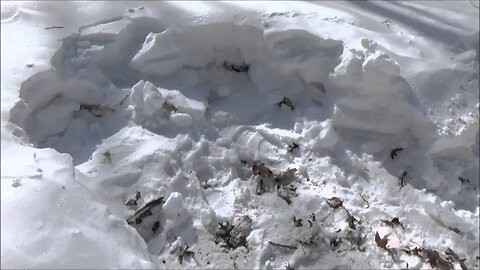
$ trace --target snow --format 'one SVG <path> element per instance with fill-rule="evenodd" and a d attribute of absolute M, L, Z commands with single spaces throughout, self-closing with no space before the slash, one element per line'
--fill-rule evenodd
<path fill-rule="evenodd" d="M 2 50 L 1 268 L 322 268 L 341 269 L 364 268 L 435 268 L 439 261 L 451 268 L 479 268 L 479 83 L 478 2 L 418 1 L 390 2 L 364 1 L 285 2 L 202 2 L 194 1 L 160 2 L 131 1 L 115 2 L 1 2 Z M 375 234 L 389 241 L 382 247 Z"/>
<path fill-rule="evenodd" d="M 156 34 L 152 33 L 148 34 L 142 47 L 132 60 L 132 65 L 143 73 L 155 76 L 164 77 L 171 74 L 182 67 L 183 63 L 181 55 L 181 51 L 178 47 L 178 45 L 175 41 L 175 32 L 170 28 L 160 33 Z"/>

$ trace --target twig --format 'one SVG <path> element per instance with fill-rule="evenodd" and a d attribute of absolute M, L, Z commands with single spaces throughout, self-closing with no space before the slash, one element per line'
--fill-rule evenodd
<path fill-rule="evenodd" d="M 123 19 L 131 19 L 127 16 L 117 16 L 112 18 L 101 20 L 99 21 L 94 23 L 82 26 L 78 29 L 78 32 L 81 33 L 83 29 L 84 29 L 97 26 L 99 25 L 111 23 L 122 20 Z"/>
<path fill-rule="evenodd" d="M 268 241 L 268 243 L 272 245 L 281 247 L 291 249 L 297 249 L 297 247 L 295 246 L 281 244 L 275 243 L 271 241 Z"/>
<path fill-rule="evenodd" d="M 363 194 L 359 194 L 360 196 L 367 205 L 366 209 L 367 208 L 371 207 L 370 206 L 369 202 L 361 195 Z"/>
<path fill-rule="evenodd" d="M 330 212 L 328 212 L 328 213 L 320 222 L 322 225 L 323 223 L 323 221 L 324 223 L 326 219 L 330 216 Z"/>
<path fill-rule="evenodd" d="M 473 97 L 475 97 L 475 95 L 474 95 L 464 88 L 463 85 L 460 85 L 460 89 L 462 90 L 467 94 Z"/>
<path fill-rule="evenodd" d="M 302 250 L 304 254 L 305 256 L 306 254 L 306 253 L 304 249 L 304 247 L 302 243 L 300 243 Z"/>
<path fill-rule="evenodd" d="M 60 26 L 52 26 L 51 27 L 47 27 L 43 28 L 46 30 L 53 29 L 62 29 L 66 27 Z"/>
<path fill-rule="evenodd" d="M 291 108 L 291 110 L 294 110 L 294 107 L 292 102 L 289 98 L 285 97 L 284 96 L 283 100 L 275 104 L 281 107 L 282 103 L 283 104 Z"/>
<path fill-rule="evenodd" d="M 131 95 L 130 94 L 126 95 L 120 102 L 119 105 L 122 105 L 125 100 Z"/>
<path fill-rule="evenodd" d="M 403 151 L 403 148 L 401 147 L 397 148 L 396 148 L 391 151 L 390 156 L 392 160 L 396 157 L 398 152 Z"/>
<path fill-rule="evenodd" d="M 400 188 L 401 190 L 405 185 L 405 177 L 407 176 L 408 172 L 406 171 L 404 171 L 398 179 L 399 180 Z"/>
<path fill-rule="evenodd" d="M 390 26 L 394 23 L 389 19 L 386 20 L 380 23 L 385 24 L 389 29 L 390 27 Z"/>
<path fill-rule="evenodd" d="M 469 0 L 469 1 L 472 5 L 473 6 L 476 8 L 480 8 L 480 6 L 477 6 L 475 5 L 473 0 Z"/>

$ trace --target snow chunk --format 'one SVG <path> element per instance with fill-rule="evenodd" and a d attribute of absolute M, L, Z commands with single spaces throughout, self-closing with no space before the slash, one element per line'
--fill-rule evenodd
<path fill-rule="evenodd" d="M 303 130 L 303 125 L 300 123 L 295 123 L 294 127 L 294 131 L 299 134 L 301 134 Z"/>
<path fill-rule="evenodd" d="M 163 211 L 167 219 L 166 225 L 165 226 L 165 230 L 168 231 L 183 224 L 186 221 L 188 212 L 184 204 L 184 199 L 181 193 L 177 192 L 172 192 L 166 201 L 163 206 Z"/>
<path fill-rule="evenodd" d="M 468 232 L 471 230 L 468 224 L 467 224 L 458 216 L 449 209 L 445 207 L 429 202 L 423 202 L 424 209 L 427 214 L 432 217 L 446 227 L 455 228 L 463 232 Z"/>
<path fill-rule="evenodd" d="M 374 46 L 373 41 L 362 40 L 362 45 L 368 49 L 361 50 L 351 50 L 345 55 L 342 63 L 336 68 L 335 73 L 331 77 L 331 81 L 336 87 L 348 89 L 349 93 L 335 104 L 333 119 L 333 126 L 338 127 L 387 134 L 397 134 L 408 131 L 418 138 L 423 138 L 433 134 L 433 123 L 426 117 L 421 105 L 409 84 L 401 77 L 399 65 L 382 52 L 372 52 Z"/>
<path fill-rule="evenodd" d="M 131 102 L 134 107 L 133 120 L 137 123 L 145 125 L 147 127 L 158 126 L 163 123 L 161 118 L 165 118 L 168 112 L 166 110 L 162 110 L 162 108 L 164 101 L 163 95 L 160 92 L 152 83 L 146 82 L 142 80 L 132 87 L 132 91 L 130 97 Z"/>
<path fill-rule="evenodd" d="M 319 124 L 316 124 L 307 130 L 306 135 L 312 139 L 312 150 L 317 151 L 324 149 L 332 149 L 337 142 L 339 138 L 336 132 L 333 127 L 331 120 L 327 120 Z"/>
<path fill-rule="evenodd" d="M 343 52 L 343 41 L 325 38 L 315 35 L 308 31 L 301 29 L 284 29 L 281 31 L 267 31 L 264 36 L 265 40 L 273 55 L 276 63 L 282 63 L 276 69 L 282 70 L 282 74 L 289 75 L 296 73 L 300 73 L 302 78 L 308 83 L 322 83 L 340 62 L 340 57 Z"/>
<path fill-rule="evenodd" d="M 460 149 L 461 152 L 474 146 L 476 138 L 478 138 L 479 130 L 478 120 L 474 120 L 466 126 L 461 128 L 455 136 L 443 136 L 439 138 L 433 143 L 429 152 L 434 155 L 439 156 L 443 156 L 447 155 L 456 149 Z"/>
<path fill-rule="evenodd" d="M 186 211 L 185 207 L 184 206 L 183 195 L 177 192 L 172 192 L 166 201 L 163 206 L 164 213 L 165 213 L 167 217 L 173 217 L 182 212 Z"/>
<path fill-rule="evenodd" d="M 175 90 L 159 89 L 167 102 L 172 105 L 176 108 L 177 112 L 185 113 L 189 115 L 196 120 L 203 120 L 205 115 L 206 107 L 205 103 L 202 101 L 195 100 L 185 97 L 179 90 Z"/>
<path fill-rule="evenodd" d="M 168 76 L 178 70 L 183 66 L 182 55 L 181 56 L 182 51 L 177 44 L 175 38 L 178 34 L 178 32 L 171 28 L 157 34 L 153 33 L 148 34 L 141 49 L 134 57 L 131 62 L 133 67 L 146 74 L 162 77 Z"/>
<path fill-rule="evenodd" d="M 183 94 L 176 90 L 160 89 L 150 82 L 141 80 L 137 84 L 133 86 L 130 98 L 134 108 L 133 119 L 135 122 L 149 128 L 157 129 L 171 121 L 179 126 L 184 127 L 191 125 L 193 123 L 193 119 L 200 120 L 204 119 L 206 108 L 205 103 L 187 98 Z"/>
<path fill-rule="evenodd" d="M 202 209 L 200 213 L 200 216 L 201 222 L 203 226 L 206 230 L 211 232 L 215 231 L 217 223 L 217 219 L 215 213 L 212 209 L 208 208 L 210 209 Z"/>
<path fill-rule="evenodd" d="M 191 125 L 192 125 L 193 121 L 192 117 L 190 115 L 182 113 L 172 113 L 170 116 L 170 120 L 178 126 L 181 127 L 187 127 Z"/>

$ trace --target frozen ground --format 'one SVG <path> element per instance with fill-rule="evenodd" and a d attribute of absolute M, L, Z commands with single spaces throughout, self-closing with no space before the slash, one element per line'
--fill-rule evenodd
<path fill-rule="evenodd" d="M 1 193 L 1 268 L 250 268 L 283 269 L 321 268 L 336 269 L 380 268 L 405 269 L 473 269 L 479 267 L 479 16 L 478 1 L 372 2 L 250 2 L 110 2 L 2 2 L 1 93 L 2 104 Z"/>

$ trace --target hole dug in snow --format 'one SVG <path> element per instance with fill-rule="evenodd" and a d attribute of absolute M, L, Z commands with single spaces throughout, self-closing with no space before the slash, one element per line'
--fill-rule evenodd
<path fill-rule="evenodd" d="M 281 31 L 265 31 L 251 26 L 220 23 L 187 27 L 183 29 L 165 28 L 155 19 L 141 18 L 134 21 L 117 35 L 111 34 L 76 35 L 65 38 L 62 47 L 51 60 L 56 70 L 41 72 L 25 81 L 20 92 L 21 99 L 12 111 L 10 121 L 24 128 L 33 143 L 40 147 L 52 147 L 73 156 L 76 164 L 84 162 L 102 139 L 110 136 L 126 125 L 130 119 L 156 133 L 171 137 L 177 136 L 178 130 L 161 127 L 174 125 L 184 132 L 191 132 L 193 126 L 203 129 L 192 135 L 206 134 L 216 137 L 214 129 L 243 124 L 263 124 L 290 130 L 300 121 L 332 118 L 336 127 L 396 134 L 408 129 L 417 130 L 422 120 L 406 99 L 397 95 L 408 95 L 408 89 L 401 80 L 396 85 L 398 89 L 390 89 L 390 78 L 399 78 L 397 68 L 385 55 L 372 52 L 374 45 L 365 46 L 368 50 L 345 52 L 342 41 L 319 37 L 304 30 L 289 29 Z M 338 97 L 324 94 L 326 88 L 337 89 L 353 88 L 353 92 L 335 102 Z M 347 68 L 367 70 L 361 77 L 353 79 Z M 272 104 L 294 111 L 290 113 L 283 111 L 278 113 Z M 380 69 L 389 76 L 376 76 Z M 128 100 L 133 107 L 133 117 L 128 106 Z"/>
<path fill-rule="evenodd" d="M 39 147 L 51 147 L 70 154 L 82 175 L 77 179 L 100 195 L 100 199 L 116 214 L 125 218 L 145 240 L 150 251 L 168 260 L 167 254 L 176 254 L 181 265 L 204 266 L 216 258 L 219 268 L 232 267 L 222 255 L 203 255 L 191 259 L 203 249 L 219 251 L 221 244 L 234 248 L 233 254 L 247 258 L 236 266 L 247 268 L 278 264 L 286 246 L 295 250 L 291 264 L 310 256 L 332 233 L 320 227 L 319 220 L 307 218 L 319 208 L 318 195 L 308 193 L 298 196 L 308 175 L 319 173 L 316 164 L 308 164 L 307 158 L 335 151 L 343 131 L 375 132 L 395 137 L 407 135 L 420 139 L 431 137 L 430 125 L 416 105 L 408 84 L 400 77 L 398 66 L 384 54 L 376 51 L 373 42 L 364 40 L 358 50 L 345 50 L 342 41 L 318 36 L 299 29 L 264 30 L 252 26 L 229 23 L 216 23 L 165 29 L 161 21 L 139 17 L 117 35 L 109 34 L 76 35 L 66 38 L 52 61 L 56 69 L 36 74 L 24 82 L 20 90 L 20 100 L 12 110 L 10 121 L 23 128 L 32 142 Z M 271 176 L 271 188 L 264 194 L 256 194 L 263 175 L 252 171 L 253 164 L 261 164 L 277 176 L 284 172 L 293 172 L 286 181 Z M 341 169 L 334 173 L 325 166 L 320 174 L 334 179 L 347 179 Z M 265 249 L 259 259 L 252 255 L 250 245 Z M 293 224 L 289 215 L 300 211 L 298 218 L 310 221 Z M 263 244 L 269 239 L 278 245 L 264 248 Z M 327 251 L 319 251 L 316 257 L 325 255 Z M 267 220 L 264 213 L 271 213 Z"/>
<path fill-rule="evenodd" d="M 176 136 L 180 130 L 159 128 L 166 125 L 172 125 L 187 133 L 194 125 L 203 129 L 192 135 L 207 134 L 215 136 L 211 128 L 245 123 L 264 124 L 290 129 L 295 123 L 295 114 L 281 112 L 282 117 L 273 117 L 263 111 L 265 107 L 277 110 L 270 104 L 277 104 L 281 108 L 293 108 L 292 103 L 321 102 L 324 87 L 322 83 L 339 62 L 343 49 L 342 41 L 320 38 L 305 31 L 293 30 L 267 35 L 257 28 L 224 23 L 188 27 L 182 30 L 171 28 L 165 30 L 160 22 L 153 19 L 141 18 L 135 20 L 117 35 L 105 34 L 74 35 L 64 39 L 62 46 L 52 59 L 54 69 L 36 74 L 23 83 L 20 92 L 20 100 L 12 111 L 10 121 L 23 128 L 32 142 L 39 147 L 50 147 L 72 155 L 76 165 L 85 162 L 103 138 L 107 138 L 128 124 L 130 117 L 135 122 L 157 133 L 171 137 Z M 330 115 L 330 109 L 314 112 L 318 115 Z M 133 108 L 133 118 L 129 107 L 129 100 Z"/>

